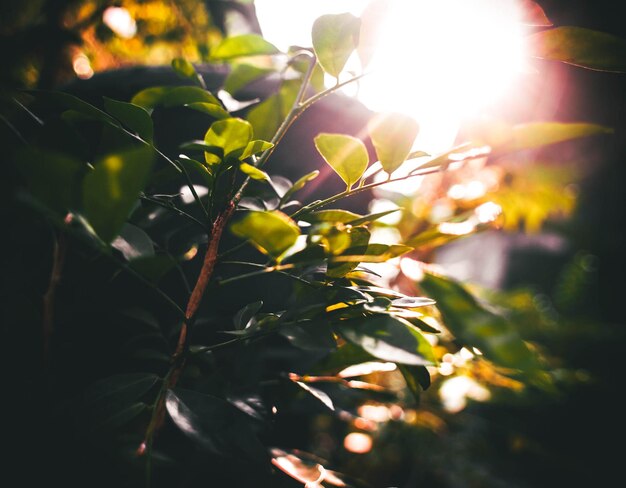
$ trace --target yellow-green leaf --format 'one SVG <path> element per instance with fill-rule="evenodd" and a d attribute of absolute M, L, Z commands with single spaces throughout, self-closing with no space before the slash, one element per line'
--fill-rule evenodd
<path fill-rule="evenodd" d="M 253 179 L 261 181 L 270 181 L 269 175 L 263 171 L 249 164 L 244 162 L 245 163 L 241 163 L 239 167 L 242 172 L 247 175 Z"/>
<path fill-rule="evenodd" d="M 312 30 L 312 40 L 314 49 L 318 59 L 319 63 L 326 72 L 334 77 L 338 77 L 345 65 L 348 59 L 358 44 L 359 35 L 361 20 L 349 13 L 343 13 L 341 14 L 332 14 L 324 15 L 315 20 Z"/>
<path fill-rule="evenodd" d="M 187 60 L 183 58 L 176 58 L 172 60 L 171 65 L 174 70 L 177 74 L 183 78 L 195 78 L 197 74 L 195 69 L 193 65 Z"/>
<path fill-rule="evenodd" d="M 198 102 L 203 102 L 217 104 L 221 103 L 216 97 L 206 90 L 195 86 L 183 86 L 177 87 L 161 86 L 159 87 L 153 87 L 145 89 L 137 93 L 131 100 L 132 104 L 141 106 L 150 112 L 157 106 L 163 106 L 167 108 L 186 105 Z"/>
<path fill-rule="evenodd" d="M 296 241 L 301 232 L 295 222 L 282 212 L 276 211 L 267 212 L 259 211 L 253 211 L 246 214 L 243 218 L 232 225 L 231 228 L 232 232 L 242 238 L 248 239 L 262 252 L 269 255 L 278 261 L 281 257 Z"/>
<path fill-rule="evenodd" d="M 261 68 L 253 65 L 243 63 L 245 64 L 239 64 L 233 68 L 227 77 L 224 83 L 224 89 L 232 95 L 236 97 L 238 93 L 252 82 L 268 75 L 274 71 L 266 68 Z"/>
<path fill-rule="evenodd" d="M 559 61 L 569 64 L 594 70 L 617 72 L 626 72 L 626 40 L 614 36 L 609 34 L 579 27 L 572 27 L 566 26 L 542 31 L 531 36 L 528 40 L 531 55 L 543 59 Z"/>
<path fill-rule="evenodd" d="M 493 148 L 494 152 L 503 153 L 530 149 L 578 138 L 599 134 L 610 134 L 614 130 L 600 125 L 587 123 L 536 122 L 536 123 L 521 124 L 513 127 L 511 136 L 511 140 Z"/>
<path fill-rule="evenodd" d="M 240 157 L 241 161 L 242 160 L 246 159 L 254 155 L 265 152 L 266 150 L 270 149 L 274 146 L 272 143 L 262 140 L 253 140 L 248 143 Z"/>
<path fill-rule="evenodd" d="M 360 179 L 368 165 L 369 157 L 365 145 L 358 139 L 351 136 L 339 134 L 327 134 L 323 133 L 315 137 L 315 143 L 316 147 L 325 160 L 342 179 L 349 188 Z"/>
<path fill-rule="evenodd" d="M 207 114 L 219 120 L 224 119 L 231 117 L 230 113 L 226 110 L 220 105 L 215 103 L 201 102 L 195 102 L 193 103 L 185 104 L 185 106 L 197 111 Z"/>
<path fill-rule="evenodd" d="M 418 132 L 418 123 L 412 118 L 400 113 L 381 113 L 374 117 L 368 125 L 369 133 L 378 157 L 384 170 L 391 175 L 407 158 L 410 153 L 413 144 Z"/>
<path fill-rule="evenodd" d="M 90 224 L 103 241 L 110 242 L 116 237 L 130 213 L 148 177 L 153 161 L 153 150 L 146 145 L 140 148 L 114 153 L 97 160 L 94 164 L 94 170 L 85 177 L 83 184 L 83 200 L 84 214 Z"/>
<path fill-rule="evenodd" d="M 144 140 L 151 142 L 153 138 L 153 124 L 150 115 L 144 107 L 111 99 L 104 96 L 104 105 L 107 112 L 115 117 Z"/>
<path fill-rule="evenodd" d="M 249 122 L 239 118 L 229 118 L 214 122 L 205 135 L 204 140 L 207 145 L 222 148 L 224 153 L 224 157 L 227 157 L 236 151 L 243 151 L 246 147 L 252 138 L 252 127 Z"/>
<path fill-rule="evenodd" d="M 210 59 L 214 61 L 225 61 L 239 57 L 247 56 L 268 55 L 276 54 L 280 52 L 277 47 L 267 41 L 261 36 L 254 34 L 246 34 L 227 38 L 210 50 Z"/>

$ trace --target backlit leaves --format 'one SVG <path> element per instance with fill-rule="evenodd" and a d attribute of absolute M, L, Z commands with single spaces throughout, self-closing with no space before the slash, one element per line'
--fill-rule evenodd
<path fill-rule="evenodd" d="M 152 141 L 153 135 L 153 124 L 150 115 L 145 108 L 129 103 L 119 101 L 104 97 L 104 105 L 107 112 L 115 117 L 145 141 Z"/>
<path fill-rule="evenodd" d="M 528 40 L 531 55 L 543 59 L 558 61 L 589 69 L 614 72 L 626 72 L 626 40 L 601 32 L 579 27 L 572 27 L 566 26 L 547 30 L 532 35 Z"/>
<path fill-rule="evenodd" d="M 352 52 L 354 51 L 358 44 L 360 25 L 360 19 L 348 13 L 334 14 L 324 15 L 320 17 L 314 22 L 312 30 L 312 38 L 313 46 L 319 62 L 323 69 L 329 74 L 335 77 L 339 76 Z"/>
<path fill-rule="evenodd" d="M 221 148 L 225 158 L 237 151 L 243 151 L 252 139 L 252 127 L 249 122 L 238 118 L 228 118 L 213 123 L 205 135 L 204 140 L 207 145 Z"/>
<path fill-rule="evenodd" d="M 346 339 L 362 348 L 376 358 L 386 361 L 412 365 L 427 365 L 437 363 L 430 344 L 416 328 L 403 319 L 388 315 L 379 315 L 365 319 L 353 319 L 341 321 L 335 326 L 338 332 Z"/>
<path fill-rule="evenodd" d="M 168 108 L 179 106 L 187 105 L 198 102 L 202 102 L 214 104 L 218 104 L 222 103 L 216 97 L 206 90 L 199 87 L 191 86 L 181 86 L 177 87 L 163 86 L 158 87 L 153 87 L 145 89 L 137 93 L 131 100 L 132 104 L 141 106 L 150 112 L 159 105 Z"/>
<path fill-rule="evenodd" d="M 248 56 L 267 55 L 278 54 L 280 51 L 275 46 L 264 39 L 260 36 L 255 34 L 246 34 L 238 36 L 230 37 L 225 39 L 220 43 L 211 49 L 210 56 L 211 60 L 216 61 L 226 61 L 240 57 Z"/>
<path fill-rule="evenodd" d="M 418 132 L 418 125 L 414 119 L 403 114 L 397 113 L 382 113 L 373 118 L 368 125 L 369 133 L 377 155 L 384 170 L 388 173 L 392 173 L 407 159 Z"/>
<path fill-rule="evenodd" d="M 351 136 L 340 134 L 332 134 L 322 133 L 315 137 L 314 141 L 317 149 L 324 159 L 341 178 L 346 184 L 349 189 L 360 179 L 368 165 L 369 157 L 365 145 L 358 139 Z"/>
<path fill-rule="evenodd" d="M 286 215 L 278 211 L 269 212 L 253 211 L 246 214 L 243 218 L 232 225 L 231 228 L 232 232 L 242 238 L 249 239 L 260 251 L 269 255 L 278 260 L 295 242 L 300 233 L 298 226 Z"/>

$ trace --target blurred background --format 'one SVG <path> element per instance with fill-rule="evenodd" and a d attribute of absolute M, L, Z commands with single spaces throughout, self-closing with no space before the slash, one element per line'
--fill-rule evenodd
<path fill-rule="evenodd" d="M 437 262 L 450 275 L 471 284 L 473 292 L 509 318 L 524 339 L 541 352 L 549 368 L 551 388 L 532 388 L 511 380 L 480 359 L 480 352 L 460 349 L 443 338 L 441 367 L 431 370 L 432 387 L 413 405 L 369 401 L 358 407 L 358 420 L 343 422 L 313 404 L 303 403 L 291 422 L 278 427 L 281 441 L 326 459 L 331 467 L 368 481 L 372 486 L 497 487 L 583 486 L 621 478 L 621 447 L 626 434 L 621 396 L 625 325 L 622 311 L 625 237 L 626 76 L 599 72 L 528 58 L 524 38 L 538 29 L 524 24 L 525 1 L 398 1 L 394 2 L 283 0 L 232 1 L 160 0 L 25 0 L 0 3 L 0 87 L 5 91 L 26 88 L 56 88 L 98 78 L 101 73 L 133 66 L 162 66 L 179 56 L 198 64 L 207 63 L 210 49 L 227 34 L 260 33 L 281 49 L 310 45 L 310 27 L 320 14 L 350 11 L 371 23 L 382 19 L 371 64 L 372 75 L 346 92 L 370 110 L 401 111 L 417 120 L 421 129 L 414 148 L 435 155 L 485 129 L 541 120 L 592 122 L 613 127 L 615 135 L 548 147 L 499 160 L 497 165 L 478 159 L 463 169 L 380 191 L 370 204 L 372 212 L 400 206 L 406 209 L 401 220 L 389 220 L 377 230 L 379 242 L 407 240 L 453 218 L 467 223 L 473 214 L 481 224 L 451 235 L 476 234 L 446 243 L 446 236 L 425 243 L 415 254 L 395 263 L 395 269 L 377 271 L 415 290 L 415 261 Z M 554 25 L 576 25 L 626 37 L 626 29 L 614 2 L 603 0 L 546 0 L 539 2 Z M 17 261 L 5 265 L 2 297 L 8 301 L 17 286 L 27 307 L 36 293 Z M 28 353 L 14 351 L 14 315 L 3 310 L 3 347 L 6 372 L 18 361 L 28 362 Z M 378 371 L 370 377 L 395 391 L 404 388 L 396 372 Z M 501 209 L 483 222 L 476 210 L 489 202 Z M 11 126 L 0 110 L 0 136 L 10 140 Z M 12 233 L 10 224 L 7 240 L 18 245 L 24 236 Z M 12 223 L 10 204 L 3 206 L 5 221 Z M 123 87 L 132 80 L 108 78 Z M 9 386 L 23 377 L 10 374 Z M 46 267 L 45 259 L 33 257 L 34 262 Z M 52 450 L 54 438 L 43 441 Z"/>

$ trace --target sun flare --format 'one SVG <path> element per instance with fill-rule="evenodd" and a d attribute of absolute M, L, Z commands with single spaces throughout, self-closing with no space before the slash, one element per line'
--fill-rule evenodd
<path fill-rule="evenodd" d="M 524 67 L 524 30 L 520 21 L 522 14 L 519 0 L 387 0 L 386 15 L 375 14 L 380 22 L 373 58 L 366 70 L 372 74 L 362 79 L 358 88 L 358 98 L 373 110 L 402 112 L 417 120 L 421 129 L 415 147 L 430 152 L 440 152 L 450 147 L 456 136 L 462 118 L 477 116 L 486 107 L 497 103 L 511 94 Z M 301 0 L 257 0 L 257 8 L 265 36 L 284 49 L 288 44 L 305 43 L 304 34 L 310 32 L 310 26 L 316 16 L 331 12 L 327 9 L 332 3 L 332 12 L 349 11 L 356 15 L 363 15 L 370 3 L 362 0 L 345 0 L 332 2 Z M 289 21 L 275 13 L 287 7 L 298 11 L 298 15 L 289 16 Z M 347 70 L 358 70 L 357 56 L 353 56 Z M 299 17 L 304 24 L 293 25 Z"/>

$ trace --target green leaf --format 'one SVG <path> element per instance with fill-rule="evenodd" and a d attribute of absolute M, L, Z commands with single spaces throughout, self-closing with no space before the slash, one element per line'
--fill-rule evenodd
<path fill-rule="evenodd" d="M 367 248 L 370 237 L 370 234 L 368 230 L 362 227 L 357 227 L 350 230 L 350 249 L 357 253 L 361 254 L 364 253 Z M 331 278 L 341 278 L 358 266 L 358 262 L 345 262 L 341 263 L 337 262 L 329 262 L 326 275 Z"/>
<path fill-rule="evenodd" d="M 544 59 L 559 61 L 588 69 L 613 72 L 626 72 L 626 40 L 601 32 L 579 27 L 570 27 L 566 26 L 545 30 L 530 36 L 528 40 L 529 50 L 532 56 Z"/>
<path fill-rule="evenodd" d="M 152 240 L 145 231 L 134 225 L 125 223 L 122 228 L 118 236 L 112 241 L 111 246 L 121 252 L 127 261 L 131 261 L 142 258 L 154 256 L 154 244 Z"/>
<path fill-rule="evenodd" d="M 240 157 L 241 161 L 255 155 L 262 153 L 271 148 L 275 146 L 271 143 L 263 140 L 253 140 L 248 143 Z"/>
<path fill-rule="evenodd" d="M 416 121 L 412 118 L 400 113 L 384 113 L 376 115 L 369 123 L 368 126 L 370 136 L 378 157 L 384 170 L 390 174 L 400 167 L 407 158 L 410 152 L 419 129 Z"/>
<path fill-rule="evenodd" d="M 333 351 L 312 367 L 312 374 L 329 374 L 334 375 L 349 366 L 376 360 L 376 358 L 362 348 L 350 342 L 347 342 L 335 351 Z"/>
<path fill-rule="evenodd" d="M 358 214 L 340 209 L 330 209 L 328 210 L 322 210 L 303 215 L 300 219 L 306 222 L 313 223 L 325 222 L 340 223 L 346 223 L 354 221 L 362 217 Z"/>
<path fill-rule="evenodd" d="M 362 247 L 351 247 L 339 256 L 332 257 L 334 262 L 384 262 L 412 251 L 414 248 L 409 246 L 401 245 L 389 245 L 376 243 L 368 245 L 363 251 Z"/>
<path fill-rule="evenodd" d="M 264 140 L 271 140 L 294 104 L 300 85 L 300 80 L 290 80 L 283 82 L 277 94 L 271 96 L 251 109 L 246 118 L 253 126 L 255 137 Z"/>
<path fill-rule="evenodd" d="M 279 49 L 260 36 L 255 34 L 245 34 L 232 37 L 228 37 L 211 49 L 209 58 L 213 61 L 227 61 L 238 57 L 264 55 L 271 55 L 280 53 Z"/>
<path fill-rule="evenodd" d="M 313 351 L 322 351 L 327 352 L 336 349 L 336 343 L 331 329 L 325 321 L 317 320 L 301 321 L 296 324 L 289 324 L 279 329 L 279 333 L 288 340 L 294 346 L 304 350 Z"/>
<path fill-rule="evenodd" d="M 243 151 L 246 147 L 252 138 L 253 130 L 249 122 L 239 118 L 227 118 L 229 119 L 220 120 L 213 123 L 205 135 L 204 140 L 207 145 L 223 148 L 225 158 L 237 151 Z"/>
<path fill-rule="evenodd" d="M 144 140 L 150 142 L 153 140 L 153 123 L 150 115 L 144 107 L 111 99 L 103 96 L 105 109 L 109 113 L 115 117 Z"/>
<path fill-rule="evenodd" d="M 537 359 L 520 336 L 512 324 L 505 318 L 482 307 L 470 293 L 461 285 L 451 279 L 425 272 L 424 280 L 419 283 L 425 292 L 437 301 L 437 307 L 441 313 L 444 323 L 460 342 L 471 347 L 476 347 L 480 349 L 486 358 L 498 365 L 524 371 L 536 370 L 538 366 Z"/>
<path fill-rule="evenodd" d="M 430 344 L 417 329 L 406 320 L 389 315 L 377 315 L 375 316 L 341 321 L 335 325 L 336 330 L 346 339 L 362 348 L 378 359 L 404 364 L 415 365 L 429 365 L 437 362 Z"/>
<path fill-rule="evenodd" d="M 153 161 L 153 150 L 149 147 L 143 146 L 139 148 L 111 154 L 101 158 L 94 163 L 94 170 L 85 177 L 83 184 L 83 204 L 85 216 L 93 228 L 103 241 L 110 242 L 119 232 L 131 211 L 148 177 Z"/>
<path fill-rule="evenodd" d="M 231 226 L 232 232 L 240 237 L 251 240 L 254 245 L 262 252 L 268 254 L 278 261 L 283 254 L 295 243 L 300 233 L 298 226 L 286 215 L 278 211 L 267 212 L 257 211 L 252 211 L 247 214 L 240 220 Z"/>
<path fill-rule="evenodd" d="M 273 73 L 272 69 L 262 68 L 245 63 L 236 65 L 231 71 L 224 82 L 224 89 L 235 97 L 242 90 L 254 81 Z"/>
<path fill-rule="evenodd" d="M 317 149 L 325 160 L 342 179 L 346 184 L 349 189 L 360 179 L 368 165 L 369 157 L 365 145 L 358 139 L 351 136 L 339 134 L 330 134 L 322 133 L 315 137 L 314 141 Z"/>
<path fill-rule="evenodd" d="M 235 314 L 233 319 L 235 328 L 237 330 L 241 330 L 245 329 L 250 325 L 253 318 L 259 311 L 263 305 L 263 301 L 257 301 L 247 305 L 241 309 Z"/>
<path fill-rule="evenodd" d="M 231 117 L 230 113 L 226 110 L 220 105 L 215 103 L 201 102 L 195 102 L 193 103 L 185 104 L 185 106 L 194 110 L 210 115 L 210 116 L 219 120 L 229 118 Z"/>
<path fill-rule="evenodd" d="M 267 454 L 265 448 L 259 441 L 250 424 L 252 420 L 245 414 L 230 403 L 220 398 L 188 390 L 178 388 L 166 392 L 166 409 L 174 424 L 189 438 L 196 444 L 207 451 L 222 457 L 232 458 L 239 461 L 242 456 L 248 460 L 258 464 L 263 464 L 267 459 Z"/>
<path fill-rule="evenodd" d="M 269 175 L 263 171 L 249 164 L 244 162 L 239 165 L 239 169 L 245 174 L 251 178 L 260 181 L 270 181 Z"/>
<path fill-rule="evenodd" d="M 86 168 L 85 164 L 66 155 L 41 151 L 33 148 L 28 147 L 16 153 L 16 161 L 18 169 L 25 179 L 30 193 L 43 203 L 56 212 L 64 214 L 70 209 L 75 209 L 80 201 L 80 179 Z"/>
<path fill-rule="evenodd" d="M 425 366 L 420 366 L 406 365 L 400 364 L 398 367 L 404 378 L 407 386 L 413 395 L 416 401 L 419 401 L 420 395 L 422 390 L 427 390 L 431 383 L 430 374 Z"/>
<path fill-rule="evenodd" d="M 154 255 L 156 256 L 141 257 L 133 260 L 129 263 L 129 267 L 150 281 L 156 283 L 160 281 L 165 276 L 176 266 L 177 262 L 172 256 L 166 255 Z"/>
<path fill-rule="evenodd" d="M 145 89 L 137 93 L 131 100 L 132 104 L 141 106 L 150 112 L 157 106 L 163 106 L 167 108 L 186 105 L 198 102 L 202 102 L 216 104 L 220 105 L 222 103 L 216 97 L 206 90 L 195 86 L 183 86 L 177 87 L 162 86 L 158 87 L 153 87 Z"/>
<path fill-rule="evenodd" d="M 31 93 L 36 96 L 37 100 L 48 103 L 61 109 L 72 110 L 91 120 L 95 120 L 109 124 L 115 127 L 119 127 L 119 123 L 112 117 L 106 113 L 90 104 L 72 95 L 59 91 L 32 90 Z"/>
<path fill-rule="evenodd" d="M 193 65 L 187 60 L 183 58 L 176 58 L 172 60 L 171 65 L 177 75 L 184 79 L 196 79 L 197 75 L 196 71 Z"/>
<path fill-rule="evenodd" d="M 184 155 L 180 155 L 179 162 L 191 173 L 197 174 L 203 178 L 204 182 L 208 188 L 211 188 L 214 178 L 211 168 L 207 163 L 203 163 L 199 161 L 190 158 Z"/>
<path fill-rule="evenodd" d="M 365 216 L 346 222 L 348 224 L 353 226 L 364 225 L 377 220 L 386 216 L 392 213 L 403 210 L 403 208 L 397 208 L 381 212 L 369 214 Z"/>
<path fill-rule="evenodd" d="M 358 43 L 361 20 L 349 13 L 342 14 L 334 14 L 324 15 L 315 20 L 312 30 L 312 38 L 313 46 L 319 62 L 323 69 L 329 74 L 337 78 L 343 69 L 349 57 L 356 48 Z"/>
<path fill-rule="evenodd" d="M 131 373 L 112 376 L 98 381 L 89 386 L 85 391 L 84 396 L 84 402 L 86 406 L 109 403 L 114 401 L 118 403 L 131 404 L 141 398 L 153 388 L 160 379 L 157 375 L 150 373 Z"/>
<path fill-rule="evenodd" d="M 505 153 L 523 150 L 531 149 L 578 138 L 601 134 L 609 134 L 614 133 L 612 129 L 597 124 L 583 123 L 536 122 L 536 123 L 521 124 L 513 127 L 511 140 L 493 148 L 494 152 L 501 153 Z"/>
<path fill-rule="evenodd" d="M 314 170 L 298 179 L 288 190 L 281 199 L 281 202 L 287 202 L 292 195 L 296 192 L 303 188 L 307 183 L 317 178 L 320 173 L 318 170 Z"/>

